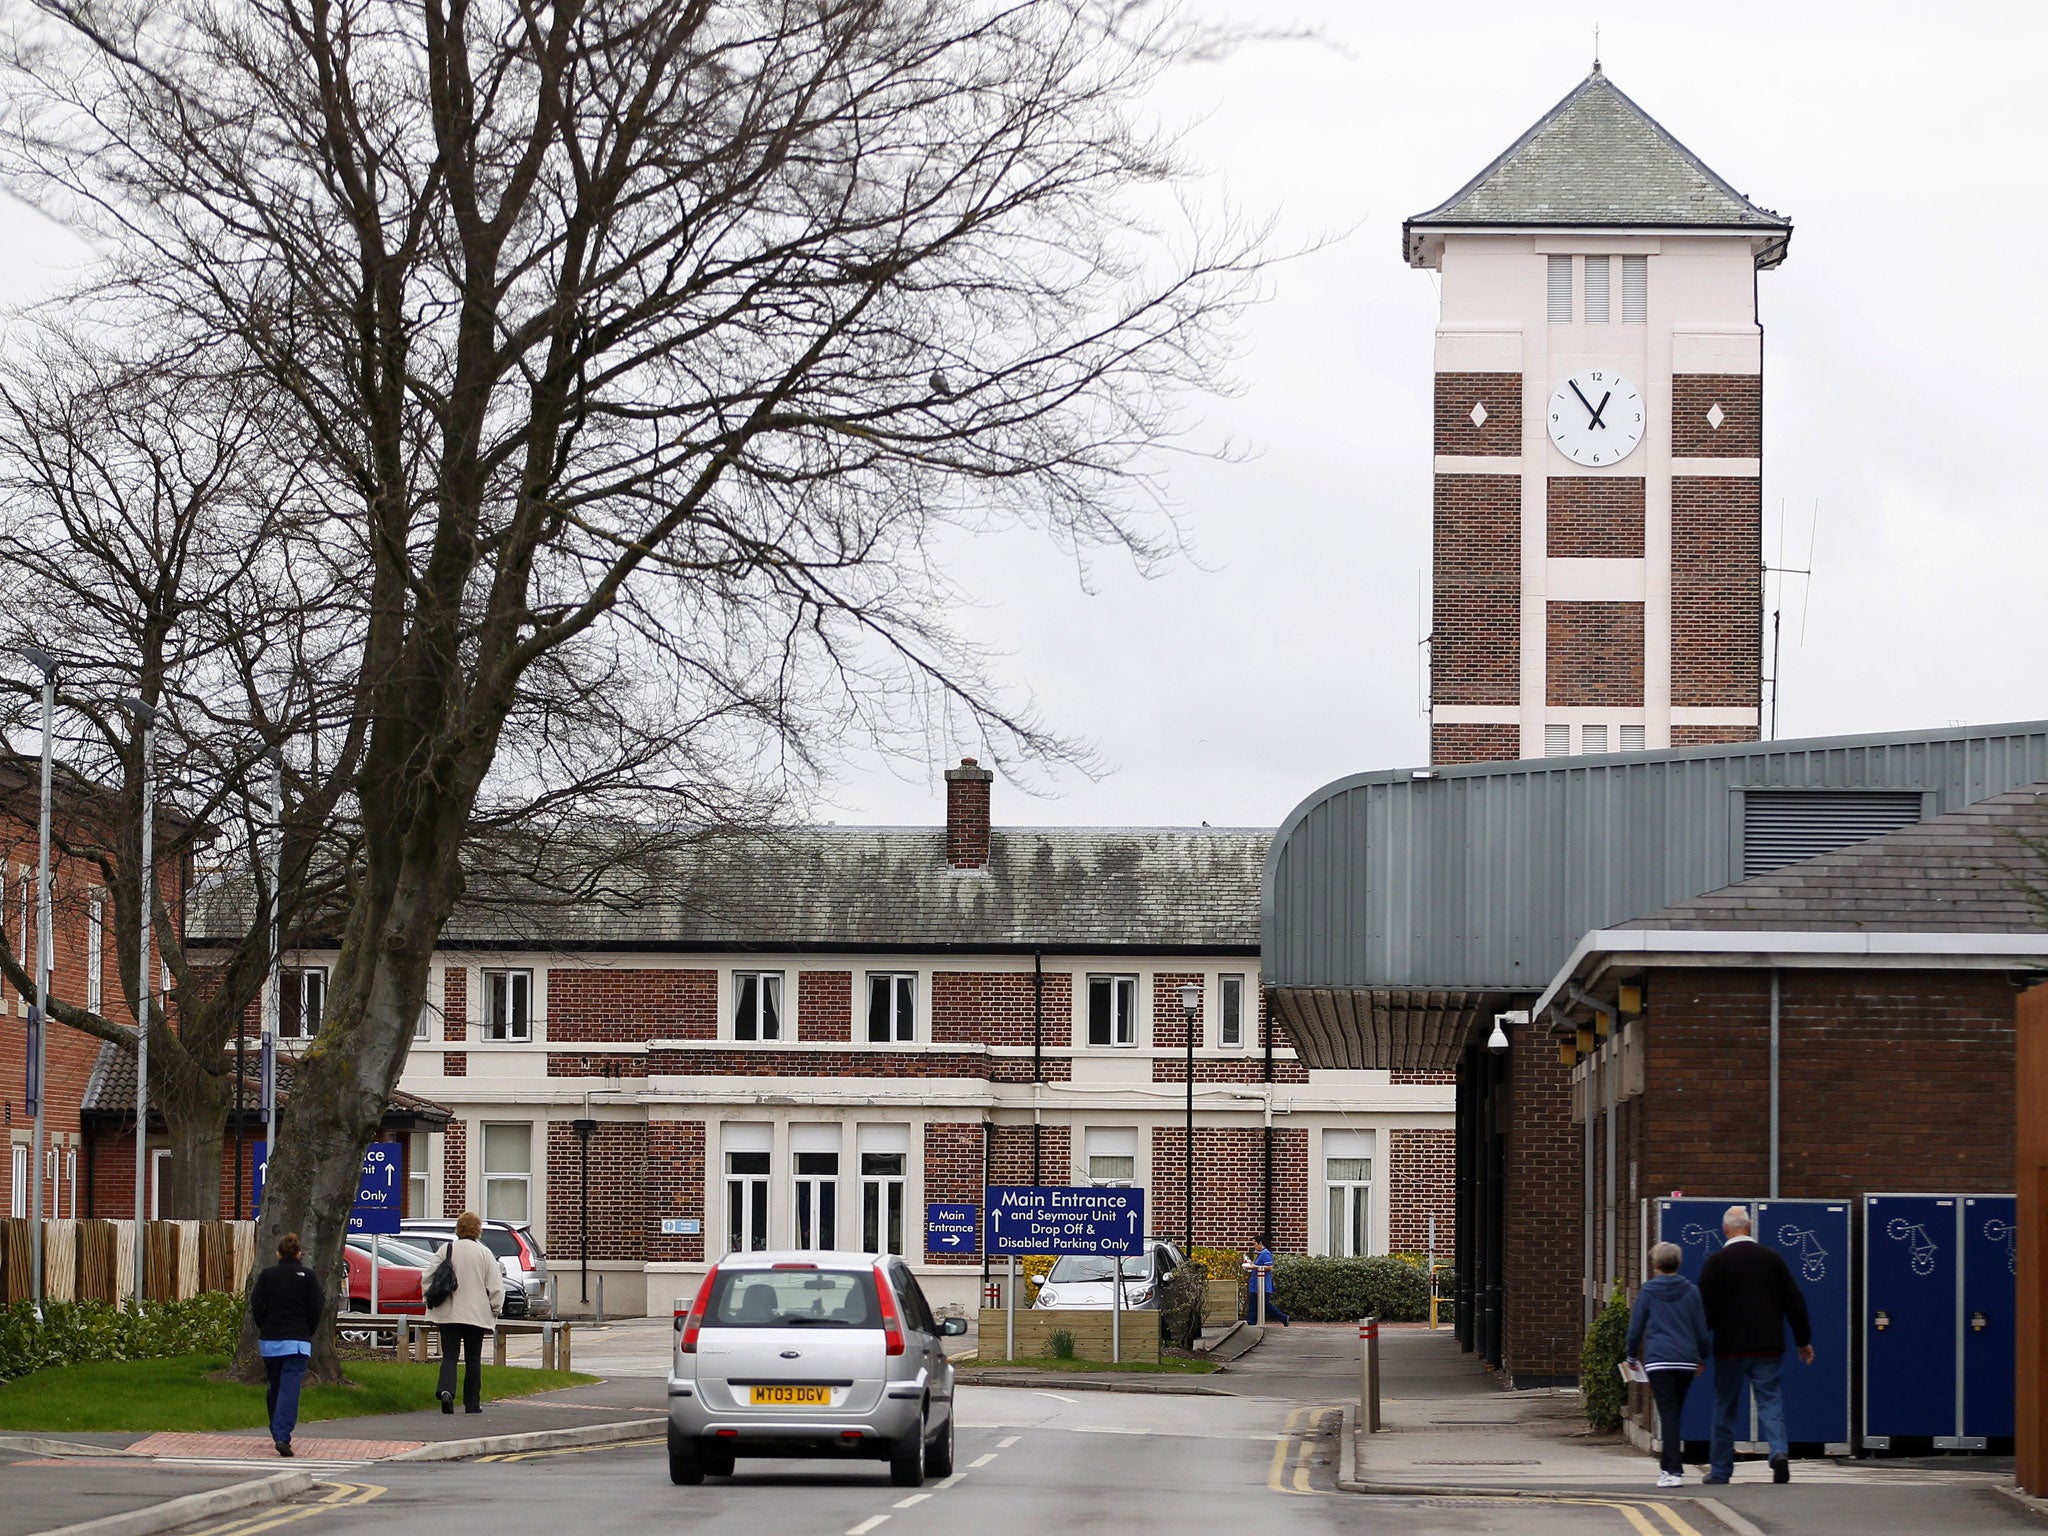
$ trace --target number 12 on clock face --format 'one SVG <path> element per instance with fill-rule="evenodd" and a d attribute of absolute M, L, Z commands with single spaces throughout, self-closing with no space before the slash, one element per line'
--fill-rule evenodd
<path fill-rule="evenodd" d="M 1645 430 L 1644 408 L 1639 391 L 1622 376 L 1608 369 L 1584 370 L 1566 379 L 1555 390 L 1549 402 L 1547 427 L 1552 441 L 1565 456 L 1581 466 L 1613 465 L 1628 456 L 1641 441 Z"/>

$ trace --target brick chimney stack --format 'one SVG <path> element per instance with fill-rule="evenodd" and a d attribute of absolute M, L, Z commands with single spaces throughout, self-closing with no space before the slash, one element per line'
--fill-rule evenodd
<path fill-rule="evenodd" d="M 946 854 L 949 865 L 957 869 L 979 869 L 986 866 L 990 849 L 990 786 L 994 777 L 991 771 L 979 767 L 974 757 L 964 757 L 958 768 L 947 770 L 944 775 L 947 786 Z"/>

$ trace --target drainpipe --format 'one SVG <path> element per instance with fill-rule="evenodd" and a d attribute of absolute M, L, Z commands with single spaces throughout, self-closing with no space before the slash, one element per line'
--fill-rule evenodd
<path fill-rule="evenodd" d="M 1272 1112 L 1274 1071 L 1273 1034 L 1269 1011 L 1262 1006 L 1259 1024 L 1263 1039 L 1263 1077 L 1265 1097 L 1265 1116 L 1263 1134 L 1263 1236 L 1269 1247 L 1275 1240 L 1273 1225 L 1274 1187 L 1274 1157 Z"/>
<path fill-rule="evenodd" d="M 1780 972 L 1774 967 L 1770 973 L 1769 1012 L 1769 1104 L 1768 1127 L 1769 1150 L 1768 1186 L 1770 1199 L 1778 1200 L 1780 1192 L 1780 1079 L 1781 1057 L 1781 1003 Z"/>
<path fill-rule="evenodd" d="M 994 1125 L 992 1118 L 983 1120 L 982 1188 L 984 1205 L 990 1181 L 992 1166 L 992 1145 Z M 986 1303 L 987 1289 L 991 1274 L 989 1248 L 985 1239 L 981 1244 L 982 1254 L 982 1275 L 984 1304 Z"/>
<path fill-rule="evenodd" d="M 1034 964 L 1033 979 L 1033 1066 L 1034 1112 L 1032 1132 L 1032 1183 L 1034 1187 L 1042 1185 L 1042 1128 L 1038 1101 L 1042 1097 L 1043 1071 L 1043 985 L 1042 950 L 1035 949 L 1033 955 Z"/>

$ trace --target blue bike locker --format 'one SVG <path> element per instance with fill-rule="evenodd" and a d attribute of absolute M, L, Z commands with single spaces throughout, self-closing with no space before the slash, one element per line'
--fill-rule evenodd
<path fill-rule="evenodd" d="M 1809 1311 L 1816 1360 L 1809 1366 L 1798 1363 L 1788 1326 L 1782 1379 L 1789 1440 L 1795 1444 L 1821 1443 L 1829 1454 L 1847 1454 L 1852 1448 L 1852 1363 L 1855 1305 L 1851 1282 L 1853 1203 L 1848 1200 L 1779 1199 L 1757 1204 L 1757 1239 L 1780 1252 L 1799 1285 Z"/>
<path fill-rule="evenodd" d="M 1863 1440 L 1870 1448 L 1888 1449 L 1894 1437 L 1928 1438 L 1942 1444 L 1958 1435 L 1960 1266 L 1958 1254 L 1961 1196 L 1883 1194 L 1865 1196 L 1863 1331 L 1864 1359 Z"/>
<path fill-rule="evenodd" d="M 1707 1258 L 1726 1244 L 1720 1223 L 1729 1206 L 1740 1203 L 1755 1208 L 1755 1202 L 1736 1198 L 1661 1198 L 1656 1201 L 1656 1240 L 1676 1243 L 1682 1253 L 1681 1273 L 1696 1284 Z M 1681 1438 L 1686 1441 L 1707 1441 L 1711 1438 L 1713 1410 L 1713 1368 L 1710 1361 L 1707 1371 L 1696 1378 L 1687 1395 L 1681 1418 Z"/>
<path fill-rule="evenodd" d="M 1960 1448 L 1983 1449 L 1989 1440 L 2011 1438 L 2015 1433 L 2016 1319 L 2016 1198 L 2009 1196 L 1963 1196 L 1961 1206 L 1961 1321 Z"/>

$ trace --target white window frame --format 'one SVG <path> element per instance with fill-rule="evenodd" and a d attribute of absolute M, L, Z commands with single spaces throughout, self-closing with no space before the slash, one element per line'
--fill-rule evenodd
<path fill-rule="evenodd" d="M 1140 1187 L 1139 1132 L 1133 1127 L 1108 1126 L 1082 1128 L 1083 1183 L 1092 1187 Z M 1125 1137 L 1129 1138 L 1130 1151 L 1095 1151 L 1090 1142 L 1107 1147 L 1113 1137 L 1120 1146 Z M 1129 1162 L 1128 1173 L 1112 1167 L 1098 1168 L 1098 1164 L 1112 1164 Z"/>
<path fill-rule="evenodd" d="M 803 1251 L 830 1251 L 837 1248 L 841 1213 L 838 1199 L 842 1153 L 838 1150 L 792 1150 L 790 1155 L 792 1188 L 792 1248 Z M 805 1165 L 808 1159 L 829 1159 L 829 1168 Z"/>
<path fill-rule="evenodd" d="M 480 1123 L 478 1129 L 479 1186 L 484 1197 L 481 1212 L 485 1219 L 530 1222 L 534 1219 L 534 1121 L 490 1121 Z M 492 1134 L 493 1130 L 522 1131 L 526 1134 L 525 1170 L 490 1170 Z M 519 1215 L 504 1215 L 494 1208 L 493 1185 L 518 1188 L 523 1209 Z"/>
<path fill-rule="evenodd" d="M 78 1150 L 75 1146 L 66 1148 L 64 1162 L 66 1183 L 69 1193 L 67 1217 L 74 1220 L 78 1218 Z"/>
<path fill-rule="evenodd" d="M 917 1040 L 918 973 L 912 971 L 871 971 L 867 973 L 867 1016 L 864 1044 L 910 1044 Z M 884 1035 L 876 1036 L 875 991 L 878 984 L 887 985 L 888 1007 Z"/>
<path fill-rule="evenodd" d="M 771 1151 L 728 1147 L 722 1151 L 722 1170 L 725 1182 L 728 1245 L 731 1252 L 757 1252 L 769 1249 L 770 1183 L 772 1178 L 773 1156 Z M 761 1158 L 763 1165 L 759 1170 L 737 1171 L 733 1160 L 738 1157 Z"/>
<path fill-rule="evenodd" d="M 29 1209 L 29 1177 L 30 1149 L 27 1143 L 15 1142 L 10 1146 L 10 1217 L 17 1219 L 27 1218 Z"/>
<path fill-rule="evenodd" d="M 149 1154 L 149 1220 L 161 1219 L 161 1187 L 165 1171 L 168 1167 L 172 1153 L 169 1148 L 153 1148 Z"/>
<path fill-rule="evenodd" d="M 907 1228 L 908 1152 L 895 1150 L 865 1149 L 856 1152 L 860 1194 L 861 1242 L 863 1250 L 902 1255 Z M 896 1159 L 896 1171 L 869 1170 L 868 1158 Z"/>
<path fill-rule="evenodd" d="M 486 968 L 481 971 L 479 992 L 481 1013 L 478 1038 L 487 1043 L 530 1043 L 534 1037 L 534 972 L 529 968 Z M 501 996 L 505 1005 L 502 1018 L 498 1006 Z"/>
<path fill-rule="evenodd" d="M 328 989 L 328 969 L 324 966 L 292 966 L 280 968 L 277 1024 L 279 1040 L 306 1041 L 315 1039 L 324 1022 L 325 1001 Z M 297 1024 L 293 1024 L 284 1000 L 297 993 Z M 310 1013 L 313 1018 L 312 1028 L 308 1029 L 305 1022 Z M 316 1005 L 308 1010 L 309 997 L 313 997 Z"/>
<path fill-rule="evenodd" d="M 1366 1153 L 1331 1154 L 1326 1147 L 1323 1162 L 1325 1213 L 1324 1249 L 1328 1257 L 1367 1257 L 1373 1253 L 1374 1154 Z M 1333 1164 L 1363 1165 L 1364 1176 L 1333 1177 Z"/>
<path fill-rule="evenodd" d="M 100 1013 L 103 1008 L 103 959 L 105 928 L 103 897 L 95 896 L 88 901 L 87 916 L 86 978 L 86 1008 L 93 1013 Z"/>
<path fill-rule="evenodd" d="M 1222 973 L 1217 978 L 1217 1046 L 1222 1049 L 1236 1050 L 1245 1048 L 1247 1041 L 1245 1001 L 1247 994 L 1247 976 L 1242 973 Z M 1236 1016 L 1233 1021 L 1229 1005 L 1234 991 L 1236 1002 Z"/>
<path fill-rule="evenodd" d="M 1127 973 L 1091 973 L 1086 976 L 1083 990 L 1082 1033 L 1084 1043 L 1090 1048 L 1133 1049 L 1139 1044 L 1139 976 Z M 1094 1031 L 1095 1001 L 1098 986 L 1105 988 L 1110 1001 L 1106 1040 L 1096 1040 Z M 1119 998 L 1128 1000 L 1126 1006 L 1118 1008 Z"/>
<path fill-rule="evenodd" d="M 431 1132 L 409 1132 L 405 1140 L 406 1202 L 409 1208 L 404 1214 L 415 1219 L 431 1217 L 438 1214 L 431 1209 Z"/>
<path fill-rule="evenodd" d="M 728 1039 L 746 1043 L 786 1043 L 796 1037 L 787 1006 L 789 990 L 785 985 L 786 972 L 782 970 L 735 969 L 731 973 L 731 1003 L 727 1017 Z M 742 1032 L 742 1011 L 745 984 L 750 980 L 756 983 L 752 1017 L 744 1021 L 746 1032 Z M 773 995 L 773 1033 L 767 1032 L 770 1023 L 761 1002 L 771 991 Z"/>

